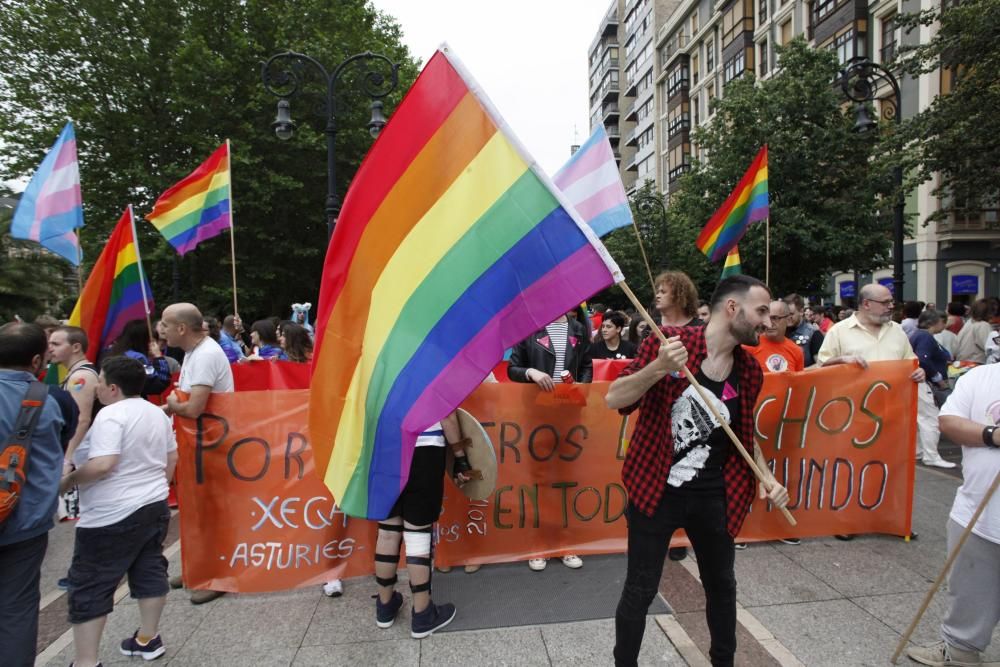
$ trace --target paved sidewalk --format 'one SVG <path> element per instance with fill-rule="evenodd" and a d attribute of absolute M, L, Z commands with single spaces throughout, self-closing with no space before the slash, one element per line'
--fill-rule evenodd
<path fill-rule="evenodd" d="M 945 559 L 945 520 L 960 479 L 920 467 L 917 473 L 913 526 L 920 538 L 908 543 L 898 538 L 868 536 L 844 543 L 831 538 L 806 540 L 798 547 L 779 543 L 757 544 L 736 553 L 740 608 L 738 665 L 885 665 Z M 340 665 L 372 663 L 391 665 L 433 664 L 532 665 L 612 664 L 613 619 L 442 634 L 418 641 L 408 638 L 409 613 L 407 609 L 392 629 L 381 631 L 373 623 L 372 583 L 367 577 L 347 581 L 344 597 L 330 600 L 315 588 L 263 595 L 229 595 L 207 605 L 192 606 L 183 591 L 171 592 L 161 625 L 167 653 L 156 665 Z M 668 563 L 660 587 L 675 616 L 649 617 L 641 665 L 707 665 L 708 636 L 696 563 L 690 558 L 682 563 Z M 48 626 L 40 640 L 40 665 L 66 666 L 70 661 L 69 635 L 65 633 L 65 597 L 57 597 L 42 611 Z M 102 655 L 105 665 L 140 663 L 120 655 L 116 645 L 138 627 L 136 603 L 125 596 L 108 621 Z M 55 596 L 55 581 L 65 572 L 72 550 L 72 526 L 62 524 L 54 530 L 43 573 L 43 604 Z M 917 645 L 937 642 L 937 627 L 947 603 L 940 592 L 913 637 Z M 995 641 L 984 658 L 1000 661 L 1000 642 Z M 174 572 L 179 562 L 179 552 L 169 558 Z"/>

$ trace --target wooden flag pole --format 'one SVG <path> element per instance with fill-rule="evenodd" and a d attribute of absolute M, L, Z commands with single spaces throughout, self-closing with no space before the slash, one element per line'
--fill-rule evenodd
<path fill-rule="evenodd" d="M 770 481 L 766 479 L 763 473 L 724 418 L 720 414 L 703 387 L 699 384 L 686 365 L 682 370 L 685 377 L 698 393 L 702 400 L 722 427 L 759 482 L 763 484 L 769 492 L 772 487 Z M 666 336 L 654 321 L 625 282 L 622 281 L 616 284 L 622 289 L 632 302 L 636 309 L 665 346 L 668 342 Z M 785 508 L 779 508 L 782 514 L 791 525 L 796 526 L 797 522 L 791 513 Z"/>
<path fill-rule="evenodd" d="M 900 640 L 891 659 L 892 664 L 896 664 L 901 654 L 935 594 L 940 587 L 963 546 L 970 535 L 980 516 L 983 512 L 1000 484 L 1000 471 L 993 479 L 991 486 L 977 508 L 951 552 L 941 571 L 923 600 L 922 604 L 915 617 Z"/>
<path fill-rule="evenodd" d="M 232 194 L 232 175 L 231 152 L 230 141 L 227 137 L 226 143 L 227 151 L 227 158 L 229 173 L 229 181 L 228 188 L 230 211 L 230 234 L 231 256 L 233 291 L 234 315 L 238 317 L 239 313 L 238 308 L 236 270 L 235 241 L 234 236 L 235 232 L 234 215 L 234 202 Z"/>
<path fill-rule="evenodd" d="M 765 284 L 769 286 L 770 284 L 769 278 L 770 262 L 770 236 L 769 217 L 765 218 L 766 232 L 766 256 L 765 279 Z"/>
<path fill-rule="evenodd" d="M 653 293 L 655 296 L 656 288 L 654 278 L 648 260 L 637 224 L 633 216 L 632 222 L 640 250 L 650 282 Z"/>
<path fill-rule="evenodd" d="M 140 288 L 143 300 L 143 304 L 150 341 L 155 341 L 158 339 L 154 334 L 151 322 L 151 313 L 149 307 L 149 299 L 145 288 L 146 280 L 144 269 L 142 263 L 133 207 L 130 203 L 128 209 L 133 238 L 133 244 L 135 245 L 137 262 L 139 273 Z"/>

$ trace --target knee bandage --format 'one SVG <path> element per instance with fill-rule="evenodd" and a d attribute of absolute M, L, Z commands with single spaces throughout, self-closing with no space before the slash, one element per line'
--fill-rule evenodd
<path fill-rule="evenodd" d="M 406 547 L 407 557 L 414 556 L 421 556 L 426 557 L 430 555 L 431 549 L 431 529 L 429 525 L 428 527 L 413 529 L 404 529 L 403 536 Z"/>

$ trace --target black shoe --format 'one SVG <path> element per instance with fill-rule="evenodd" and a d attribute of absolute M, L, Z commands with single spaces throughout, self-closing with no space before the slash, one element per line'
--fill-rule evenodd
<path fill-rule="evenodd" d="M 411 629 L 411 638 L 421 639 L 446 626 L 453 620 L 457 612 L 455 606 L 449 602 L 438 606 L 432 602 L 423 612 L 418 613 L 414 612 L 412 616 Z"/>
<path fill-rule="evenodd" d="M 844 541 L 851 541 L 855 539 L 855 535 L 836 535 L 834 536 L 837 540 Z"/>
<path fill-rule="evenodd" d="M 389 603 L 382 604 L 380 596 L 376 595 L 376 622 L 378 627 L 382 629 L 390 628 L 393 625 L 398 612 L 403 602 L 402 596 L 399 592 L 394 591 Z"/>
<path fill-rule="evenodd" d="M 147 644 L 143 645 L 138 642 L 138 629 L 131 637 L 122 641 L 120 649 L 121 653 L 126 656 L 140 656 L 147 661 L 153 660 L 161 656 L 166 652 L 159 634 L 152 638 Z"/>
<path fill-rule="evenodd" d="M 687 547 L 677 547 L 675 548 L 669 548 L 668 552 L 668 556 L 670 560 L 675 561 L 680 561 L 687 557 Z"/>

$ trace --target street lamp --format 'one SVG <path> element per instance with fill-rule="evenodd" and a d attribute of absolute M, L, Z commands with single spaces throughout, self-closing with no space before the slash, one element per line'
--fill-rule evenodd
<path fill-rule="evenodd" d="M 262 81 L 267 91 L 279 98 L 276 119 L 271 125 L 280 140 L 289 140 L 294 135 L 295 125 L 291 118 L 290 100 L 300 94 L 307 69 L 311 67 L 319 73 L 326 84 L 326 100 L 322 111 L 326 121 L 325 133 L 327 140 L 327 192 L 325 209 L 327 217 L 328 237 L 332 236 L 340 208 L 340 200 L 336 192 L 335 138 L 337 131 L 336 116 L 338 109 L 337 84 L 340 77 L 350 65 L 357 63 L 368 68 L 361 80 L 362 91 L 371 99 L 371 119 L 367 125 L 371 136 L 375 139 L 386 123 L 381 99 L 396 89 L 398 82 L 398 65 L 385 56 L 368 51 L 352 56 L 341 62 L 330 74 L 323 65 L 313 58 L 304 54 L 288 51 L 273 56 L 261 65 Z M 388 69 L 390 73 L 388 77 L 378 70 Z"/>
<path fill-rule="evenodd" d="M 635 194 L 632 199 L 637 211 L 645 216 L 655 214 L 658 219 L 662 232 L 662 243 L 660 264 L 661 268 L 666 269 L 668 263 L 667 252 L 668 248 L 667 237 L 668 232 L 667 227 L 667 213 L 662 196 L 645 190 Z"/>
<path fill-rule="evenodd" d="M 840 74 L 841 86 L 846 97 L 857 104 L 855 111 L 856 120 L 854 130 L 859 133 L 866 133 L 876 129 L 876 123 L 869 114 L 867 106 L 875 101 L 877 89 L 882 83 L 889 84 L 893 94 L 892 106 L 883 110 L 883 116 L 891 119 L 898 125 L 901 121 L 901 94 L 898 81 L 889 70 L 863 56 L 858 56 L 849 60 Z M 901 165 L 893 168 L 893 179 L 895 190 L 895 199 L 893 225 L 893 296 L 898 302 L 903 300 L 904 277 L 903 260 L 904 225 L 903 173 Z"/>

